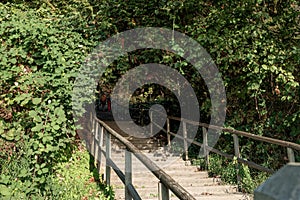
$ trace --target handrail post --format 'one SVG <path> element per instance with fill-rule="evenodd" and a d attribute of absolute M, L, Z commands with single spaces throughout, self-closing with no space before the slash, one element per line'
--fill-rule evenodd
<path fill-rule="evenodd" d="M 90 114 L 90 124 L 91 122 L 90 130 L 92 135 L 91 139 L 92 137 L 92 140 L 90 144 L 91 145 L 90 150 L 90 151 L 93 157 L 95 154 L 94 155 L 95 141 L 95 133 L 94 129 L 95 129 L 94 125 L 95 121 L 93 116 L 94 115 Z"/>
<path fill-rule="evenodd" d="M 234 144 L 234 148 L 235 156 L 237 159 L 240 158 L 239 143 L 238 136 L 235 134 L 233 134 Z M 240 190 L 240 184 L 241 178 L 239 172 L 239 163 L 237 160 L 236 164 L 236 168 L 237 180 L 238 190 Z"/>
<path fill-rule="evenodd" d="M 125 153 L 125 200 L 132 200 L 132 197 L 129 190 L 129 185 L 132 184 L 132 155 L 130 151 L 128 150 L 126 150 Z"/>
<path fill-rule="evenodd" d="M 183 121 L 183 130 L 184 144 L 184 149 L 185 157 L 185 161 L 188 161 L 189 157 L 188 159 L 188 152 L 187 137 L 187 132 L 186 123 L 187 122 Z"/>
<path fill-rule="evenodd" d="M 161 182 L 158 183 L 159 196 L 159 200 L 169 200 L 169 189 Z"/>
<path fill-rule="evenodd" d="M 209 153 L 207 149 L 208 143 L 207 133 L 207 129 L 204 127 L 202 127 L 203 137 L 203 153 L 205 157 L 205 169 L 208 170 L 209 162 Z"/>
<path fill-rule="evenodd" d="M 295 158 L 293 149 L 292 149 L 288 147 L 287 149 L 287 153 L 289 161 L 290 162 L 295 162 Z"/>
<path fill-rule="evenodd" d="M 144 113 L 144 109 L 142 107 L 141 111 L 140 115 L 141 113 L 140 118 L 140 122 L 143 127 L 144 123 L 144 119 L 143 115 Z"/>
<path fill-rule="evenodd" d="M 167 141 L 169 151 L 171 148 L 171 142 L 170 127 L 170 120 L 167 116 Z"/>
<path fill-rule="evenodd" d="M 99 173 L 101 172 L 101 168 L 102 156 L 102 152 L 101 154 L 102 150 L 104 137 L 104 128 L 101 124 L 100 128 L 101 126 L 99 137 L 99 147 L 100 151 L 99 158 L 99 170 L 98 168 Z"/>
<path fill-rule="evenodd" d="M 150 132 L 152 137 L 153 135 L 153 121 L 152 123 L 153 119 L 153 111 L 150 111 Z"/>
<path fill-rule="evenodd" d="M 94 156 L 97 168 L 98 169 L 99 169 L 98 164 L 99 163 L 98 160 L 99 160 L 98 158 L 99 154 L 98 156 L 99 148 L 99 124 L 96 120 L 95 123 L 95 134 L 94 141 L 95 139 L 94 146 L 95 144 L 94 151 Z"/>
<path fill-rule="evenodd" d="M 111 168 L 109 164 L 111 162 L 109 161 L 111 157 L 111 136 L 109 132 L 106 132 L 106 184 L 109 185 L 110 185 L 110 182 Z"/>
<path fill-rule="evenodd" d="M 102 147 L 103 147 L 104 141 L 103 143 L 104 139 L 104 130 L 105 130 L 103 126 L 101 126 L 100 137 L 99 146 Z"/>

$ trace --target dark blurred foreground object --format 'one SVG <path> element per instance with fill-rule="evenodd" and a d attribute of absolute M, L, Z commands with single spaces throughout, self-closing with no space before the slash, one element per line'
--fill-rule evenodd
<path fill-rule="evenodd" d="M 289 163 L 278 171 L 255 190 L 254 195 L 254 200 L 299 200 L 300 198 L 300 163 Z"/>

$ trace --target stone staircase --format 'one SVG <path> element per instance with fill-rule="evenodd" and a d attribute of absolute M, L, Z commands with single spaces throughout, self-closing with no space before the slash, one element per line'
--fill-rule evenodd
<path fill-rule="evenodd" d="M 207 171 L 201 171 L 195 166 L 191 166 L 189 161 L 183 161 L 180 155 L 171 153 L 165 150 L 162 143 L 159 139 L 153 138 L 147 139 L 130 137 L 117 128 L 113 122 L 107 122 L 110 126 L 121 134 L 136 146 L 149 158 L 197 199 L 220 200 L 249 200 L 253 198 L 248 195 L 237 192 L 237 186 L 227 185 L 222 182 L 219 178 L 210 178 Z M 151 200 L 158 199 L 158 184 L 159 180 L 134 156 L 132 156 L 132 178 L 133 184 L 140 196 L 144 200 Z M 112 149 L 111 156 L 116 165 L 124 172 L 125 166 L 125 148 L 117 141 L 112 138 Z M 111 178 L 111 184 L 115 192 L 115 199 L 120 200 L 125 199 L 125 194 L 124 185 L 112 169 Z M 171 191 L 171 199 L 178 199 Z M 103 165 L 100 169 L 104 169 Z"/>

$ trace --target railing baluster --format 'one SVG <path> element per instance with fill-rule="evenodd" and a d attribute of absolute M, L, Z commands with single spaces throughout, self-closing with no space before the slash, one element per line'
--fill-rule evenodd
<path fill-rule="evenodd" d="M 153 135 L 153 111 L 150 111 L 150 131 L 152 137 Z"/>
<path fill-rule="evenodd" d="M 187 133 L 186 122 L 183 121 L 183 131 L 184 143 L 184 147 L 185 159 L 187 162 L 189 158 L 188 157 L 188 152 L 187 137 Z"/>
<path fill-rule="evenodd" d="M 101 154 L 103 146 L 104 131 L 104 127 L 101 125 L 100 124 L 100 128 L 99 141 L 99 152 L 100 150 L 99 155 L 99 165 L 98 172 L 101 173 L 101 169 L 102 157 L 102 152 Z"/>
<path fill-rule="evenodd" d="M 132 198 L 132 197 L 129 190 L 129 185 L 132 184 L 132 155 L 130 151 L 126 150 L 125 153 L 125 200 L 131 200 Z"/>
<path fill-rule="evenodd" d="M 141 109 L 140 122 L 143 127 L 144 124 L 144 109 Z"/>
<path fill-rule="evenodd" d="M 109 185 L 110 185 L 110 180 L 111 170 L 111 166 L 109 166 L 109 160 L 111 157 L 111 137 L 110 133 L 107 132 L 106 135 L 106 184 Z"/>
<path fill-rule="evenodd" d="M 94 148 L 95 152 L 94 150 L 94 156 L 97 168 L 98 170 L 98 164 L 99 166 L 98 162 L 99 150 L 99 138 L 98 140 L 99 136 L 99 125 L 95 120 L 95 133 L 94 142 L 95 140 L 94 145 L 95 145 Z"/>
<path fill-rule="evenodd" d="M 209 151 L 207 149 L 208 144 L 207 133 L 207 129 L 204 127 L 202 127 L 203 135 L 203 153 L 205 157 L 205 169 L 208 170 L 209 162 Z"/>
<path fill-rule="evenodd" d="M 234 148 L 235 156 L 237 159 L 240 158 L 239 143 L 238 136 L 235 134 L 233 134 L 234 144 Z M 240 184 L 241 178 L 239 172 L 239 162 L 236 162 L 236 166 L 237 180 L 238 190 L 240 190 Z"/>
<path fill-rule="evenodd" d="M 94 156 L 95 154 L 94 155 L 95 143 L 95 138 L 94 125 L 95 121 L 92 114 L 90 114 L 90 123 L 91 123 L 89 127 L 90 129 L 90 131 L 92 135 L 92 141 L 88 141 L 92 143 L 89 143 L 90 146 L 91 144 L 90 149 L 91 155 Z"/>
<path fill-rule="evenodd" d="M 101 126 L 100 136 L 100 140 L 99 145 L 102 149 L 104 142 L 103 143 L 104 140 L 104 130 L 105 130 L 103 126 Z"/>
<path fill-rule="evenodd" d="M 295 162 L 295 158 L 293 149 L 289 148 L 287 148 L 287 153 L 289 161 L 290 162 Z"/>
<path fill-rule="evenodd" d="M 158 183 L 159 196 L 159 200 L 169 200 L 169 189 L 161 182 Z"/>
<path fill-rule="evenodd" d="M 171 149 L 171 142 L 170 127 L 170 120 L 171 119 L 167 118 L 167 142 L 169 150 Z"/>

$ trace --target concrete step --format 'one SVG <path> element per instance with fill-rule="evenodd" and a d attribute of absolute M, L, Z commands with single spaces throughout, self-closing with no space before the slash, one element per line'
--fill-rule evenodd
<path fill-rule="evenodd" d="M 182 180 L 187 179 L 191 179 L 192 176 L 194 180 L 209 178 L 208 176 L 208 175 L 207 171 L 203 171 L 193 172 L 195 171 L 186 170 L 186 173 L 183 168 L 182 170 L 178 171 L 179 170 L 164 170 L 168 175 L 172 176 L 176 181 L 176 178 L 181 178 Z M 148 171 L 143 171 L 137 172 L 139 171 L 133 171 L 132 176 L 137 178 L 142 177 L 140 178 L 154 177 L 156 176 L 152 173 L 153 172 L 146 170 Z M 210 178 L 211 179 L 213 180 L 213 178 Z M 123 171 L 124 173 L 124 170 Z"/>
<path fill-rule="evenodd" d="M 223 185 L 223 183 L 218 181 L 213 181 L 212 179 L 206 178 L 208 179 L 200 179 L 196 181 L 192 182 L 191 181 L 190 179 L 181 180 L 177 181 L 178 183 L 184 187 L 195 187 L 212 186 L 216 186 Z M 133 178 L 133 184 L 137 186 L 138 187 L 152 187 L 153 185 L 157 185 L 159 181 L 158 179 L 151 179 L 153 180 L 148 179 L 147 182 Z M 116 180 L 112 181 L 113 186 L 114 185 L 117 186 L 123 186 L 123 184 L 119 178 L 118 180 L 118 177 L 111 176 Z"/>
<path fill-rule="evenodd" d="M 226 195 L 226 194 L 219 195 L 215 195 L 203 194 L 203 195 L 195 197 L 198 200 L 251 200 L 254 198 L 250 195 L 246 194 L 230 194 Z M 180 200 L 173 194 L 171 194 L 170 200 Z M 156 200 L 159 198 L 157 197 L 154 197 L 150 198 L 143 198 L 143 200 Z M 117 199 L 120 200 L 124 200 L 124 195 Z"/>
<path fill-rule="evenodd" d="M 204 194 L 209 195 L 220 195 L 225 193 L 229 194 L 233 194 L 236 193 L 236 186 L 223 185 L 207 186 L 196 187 L 190 186 L 186 186 L 182 185 L 186 190 L 195 196 L 200 196 Z M 134 183 L 132 184 L 135 186 L 137 186 L 136 190 L 138 191 L 141 196 L 147 195 L 153 193 L 158 193 L 158 184 L 154 185 L 150 186 L 152 187 L 147 187 L 142 185 L 138 185 Z M 118 186 L 120 187 L 116 187 L 115 192 L 121 193 L 124 192 L 124 187 Z"/>
<path fill-rule="evenodd" d="M 164 155 L 161 154 L 156 152 L 144 152 L 144 151 L 141 153 L 153 161 L 173 162 L 174 161 L 183 163 L 183 165 L 190 165 L 190 161 L 183 161 L 182 157 L 180 154 Z M 125 150 L 119 149 L 115 150 L 114 148 L 111 152 L 111 158 L 118 159 L 122 159 L 123 162 L 125 159 Z M 132 158 L 134 162 L 134 160 L 138 154 L 132 154 Z"/>
<path fill-rule="evenodd" d="M 127 139 L 132 143 L 135 145 L 138 144 L 143 144 L 147 145 L 148 144 L 157 145 L 161 145 L 159 141 L 151 139 L 147 139 L 131 138 L 125 138 Z M 120 144 L 122 144 L 116 139 L 112 139 L 112 143 L 115 144 L 115 143 L 119 145 Z"/>
<path fill-rule="evenodd" d="M 203 177 L 207 177 L 208 175 L 208 173 L 203 171 L 196 171 L 196 169 L 194 168 L 186 168 L 178 166 L 160 166 L 158 165 L 162 170 L 171 176 L 176 175 L 182 175 L 182 176 L 186 175 L 190 177 L 194 176 L 199 177 L 200 175 Z M 152 174 L 152 172 L 147 169 L 144 165 L 134 165 L 133 163 L 132 170 L 134 176 L 139 176 L 141 173 L 141 176 L 144 176 L 148 174 L 146 173 Z M 125 168 L 124 163 L 115 163 L 118 168 L 123 172 L 125 171 Z M 104 168 L 104 166 L 100 167 L 103 168 Z M 154 170 L 155 172 L 155 169 Z"/>
<path fill-rule="evenodd" d="M 200 200 L 253 200 L 253 196 L 252 195 L 244 194 L 224 194 L 218 195 L 204 194 L 200 196 L 195 196 L 195 199 Z M 158 199 L 158 195 L 156 194 L 151 194 L 147 197 L 141 198 L 144 200 L 156 200 Z M 125 199 L 125 195 L 123 194 L 121 194 L 114 198 L 117 200 L 123 200 Z M 170 200 L 179 200 L 179 198 L 175 196 L 175 195 L 171 193 L 170 198 Z"/>
<path fill-rule="evenodd" d="M 176 161 L 176 163 L 181 163 L 185 166 L 186 165 L 190 165 L 190 163 L 188 160 L 187 162 L 183 161 L 180 155 L 168 156 L 166 156 L 154 153 L 143 153 L 145 156 L 154 161 L 172 162 Z M 112 151 L 111 156 L 111 158 L 115 159 L 120 159 L 120 161 L 124 161 L 125 159 L 125 151 L 117 150 L 119 151 Z M 139 154 L 132 154 L 132 159 L 134 163 L 134 159 L 135 160 L 139 161 L 138 160 L 135 156 Z M 119 160 L 115 160 L 117 161 Z"/>
<path fill-rule="evenodd" d="M 171 169 L 175 170 L 186 169 L 183 171 L 197 171 L 197 167 L 195 166 L 190 166 L 189 163 L 185 164 L 184 162 L 176 161 L 179 159 L 175 158 L 171 158 L 166 160 L 161 160 L 158 158 L 153 157 L 149 159 L 160 168 L 164 170 L 171 170 Z M 122 156 L 116 156 L 112 155 L 112 159 L 116 165 L 120 167 L 120 168 L 124 168 L 125 164 L 125 158 Z M 137 169 L 142 168 L 140 169 L 146 168 L 143 163 L 133 156 L 132 161 L 132 163 L 133 169 Z"/>
<path fill-rule="evenodd" d="M 196 199 L 200 198 L 209 197 L 217 199 L 221 199 L 219 198 L 225 196 L 229 199 L 235 197 L 239 197 L 236 199 L 242 199 L 240 198 L 244 195 L 239 193 L 234 192 L 235 188 L 229 186 L 215 187 L 210 187 L 206 186 L 208 187 L 185 187 L 185 189 L 191 193 Z M 138 193 L 141 197 L 142 199 L 146 199 L 158 197 L 158 186 L 152 188 L 148 188 L 138 187 L 136 189 Z M 124 189 L 122 188 L 116 188 L 114 190 L 117 196 L 120 197 L 124 196 Z M 171 197 L 175 199 L 176 199 L 176 197 L 171 191 Z"/>

